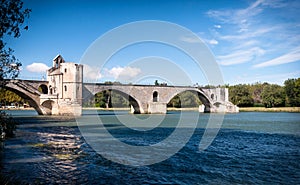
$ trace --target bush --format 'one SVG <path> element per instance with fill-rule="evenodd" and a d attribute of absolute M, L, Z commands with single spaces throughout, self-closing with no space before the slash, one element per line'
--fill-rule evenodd
<path fill-rule="evenodd" d="M 16 123 L 8 114 L 3 111 L 0 111 L 0 135 L 1 139 L 4 139 L 6 137 L 10 137 L 14 136 L 14 131 L 16 128 Z"/>
<path fill-rule="evenodd" d="M 266 106 L 262 103 L 255 103 L 254 102 L 253 107 L 264 107 Z"/>
<path fill-rule="evenodd" d="M 271 85 L 266 85 L 263 89 L 262 93 L 261 94 L 262 99 L 264 104 L 266 108 L 278 107 L 286 105 L 285 104 L 285 97 L 286 97 L 285 93 L 284 88 L 278 85 L 274 84 L 269 84 Z"/>

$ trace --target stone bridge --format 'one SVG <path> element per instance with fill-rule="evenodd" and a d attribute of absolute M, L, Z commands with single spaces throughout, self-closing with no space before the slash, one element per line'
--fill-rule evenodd
<path fill-rule="evenodd" d="M 166 86 L 144 85 L 121 85 L 84 83 L 83 86 L 83 100 L 85 101 L 94 96 L 96 93 L 104 91 L 113 91 L 118 93 L 122 95 L 128 99 L 130 103 L 132 113 L 167 113 L 167 104 L 177 95 L 183 92 L 188 91 L 196 94 L 204 105 L 203 112 L 236 112 L 236 108 L 233 104 L 228 101 L 228 89 L 226 88 L 202 89 L 197 87 L 181 86 Z"/>
<path fill-rule="evenodd" d="M 47 81 L 43 81 L 23 80 L 7 80 L 3 83 L 5 84 L 4 88 L 11 91 L 15 93 L 27 101 L 30 105 L 32 107 L 41 115 L 46 114 L 51 114 L 51 111 L 47 105 L 43 104 L 41 97 L 42 97 L 43 92 L 48 94 L 48 83 Z M 38 90 L 42 90 L 42 92 L 40 91 Z"/>
<path fill-rule="evenodd" d="M 7 80 L 6 83 L 5 88 L 17 94 L 24 99 L 41 115 L 62 114 L 70 114 L 81 115 L 81 104 L 93 97 L 97 93 L 105 91 L 114 91 L 128 99 L 131 106 L 131 113 L 167 113 L 167 104 L 177 95 L 183 92 L 188 91 L 196 94 L 204 105 L 202 112 L 237 112 L 237 107 L 228 101 L 228 89 L 224 88 L 204 89 L 194 87 L 174 86 L 135 85 L 117 85 L 98 83 L 82 83 L 82 99 L 76 101 L 79 106 L 75 106 L 73 111 L 72 107 L 76 104 L 67 98 L 61 99 L 58 94 L 50 94 L 48 81 L 18 80 Z"/>
<path fill-rule="evenodd" d="M 53 67 L 47 71 L 47 81 L 19 80 L 5 80 L 5 88 L 14 92 L 27 101 L 40 115 L 63 115 L 67 114 L 76 115 L 81 115 L 82 111 L 82 103 L 88 100 L 96 94 L 96 93 L 104 91 L 113 91 L 119 93 L 129 100 L 132 113 L 151 113 L 167 113 L 167 105 L 173 97 L 183 92 L 188 91 L 195 93 L 203 103 L 202 112 L 238 112 L 238 108 L 230 102 L 228 100 L 228 89 L 224 88 L 204 89 L 196 87 L 182 86 L 166 86 L 144 85 L 121 85 L 97 83 L 83 83 L 83 66 L 75 63 L 66 63 L 62 57 L 59 55 L 53 59 Z"/>

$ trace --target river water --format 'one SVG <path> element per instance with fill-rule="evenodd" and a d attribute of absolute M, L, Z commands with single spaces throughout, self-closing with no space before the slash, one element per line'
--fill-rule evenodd
<path fill-rule="evenodd" d="M 74 118 L 50 116 L 37 116 L 35 111 L 9 111 L 20 123 L 17 127 L 16 136 L 6 140 L 2 150 L 0 150 L 0 165 L 2 181 L 17 184 L 300 184 L 300 113 L 275 113 L 243 112 L 236 114 L 226 114 L 221 128 L 211 145 L 205 151 L 199 151 L 199 142 L 205 130 L 205 123 L 210 115 L 194 112 L 187 112 L 191 115 L 199 114 L 198 126 L 186 145 L 174 155 L 164 161 L 150 165 L 134 167 L 113 162 L 100 155 L 86 142 L 80 131 Z M 164 117 L 164 121 L 168 126 L 159 127 L 150 131 L 134 131 L 114 121 L 116 115 L 126 116 L 127 112 L 115 112 L 103 111 L 98 114 L 110 122 L 105 126 L 115 137 L 125 142 L 146 145 L 153 144 L 153 141 L 159 141 L 173 132 L 176 126 L 173 122 L 180 116 L 180 112 L 171 112 Z M 91 112 L 85 110 L 83 117 L 91 116 Z M 138 119 L 147 119 L 148 115 L 138 115 Z"/>

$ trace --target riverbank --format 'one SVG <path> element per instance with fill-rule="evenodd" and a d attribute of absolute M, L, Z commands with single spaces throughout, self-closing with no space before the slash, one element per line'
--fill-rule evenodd
<path fill-rule="evenodd" d="M 108 108 L 92 107 L 84 107 L 83 110 L 96 110 L 111 111 L 130 111 L 130 108 Z M 168 107 L 167 110 L 170 111 L 199 111 L 199 108 L 195 107 L 187 108 L 178 108 Z"/>
<path fill-rule="evenodd" d="M 300 112 L 300 107 L 275 107 L 271 108 L 259 107 L 239 107 L 239 111 L 242 112 Z"/>
<path fill-rule="evenodd" d="M 0 110 L 36 110 L 32 107 L 25 107 L 27 108 L 19 107 L 15 107 L 11 108 L 0 108 Z"/>
<path fill-rule="evenodd" d="M 84 107 L 81 109 L 86 110 L 95 110 L 110 111 L 130 111 L 130 108 L 109 108 L 95 107 Z"/>
<path fill-rule="evenodd" d="M 276 107 L 272 108 L 258 107 L 239 107 L 239 111 L 242 112 L 300 112 L 300 107 Z M 109 108 L 91 107 L 83 107 L 83 110 L 93 110 L 112 111 L 130 111 L 130 108 Z M 168 107 L 167 110 L 170 111 L 199 111 L 199 108 L 195 107 L 189 108 L 178 108 Z M 35 109 L 31 107 L 29 108 L 4 108 L 0 109 L 1 110 L 33 110 Z"/>

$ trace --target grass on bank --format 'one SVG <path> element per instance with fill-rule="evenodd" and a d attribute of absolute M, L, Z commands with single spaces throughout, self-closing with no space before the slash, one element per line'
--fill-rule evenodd
<path fill-rule="evenodd" d="M 300 112 L 300 107 L 275 107 L 271 108 L 259 107 L 239 107 L 239 111 L 242 112 Z"/>

